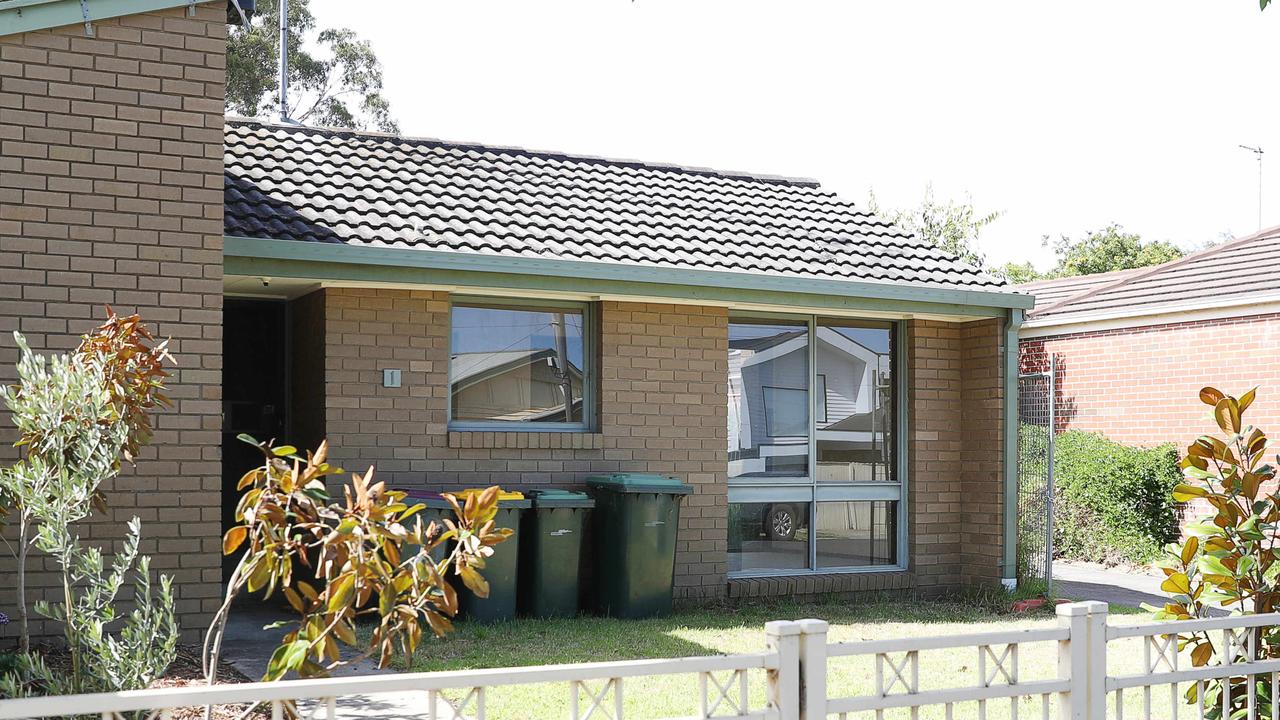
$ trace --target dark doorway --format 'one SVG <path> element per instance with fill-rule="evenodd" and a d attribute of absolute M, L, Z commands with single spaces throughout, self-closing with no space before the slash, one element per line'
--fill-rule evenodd
<path fill-rule="evenodd" d="M 286 431 L 286 416 L 288 380 L 287 367 L 287 307 L 286 302 L 227 298 L 224 306 L 222 486 L 222 528 L 224 532 L 234 524 L 234 510 L 239 498 L 236 485 L 245 472 L 261 462 L 261 455 L 254 447 L 237 439 L 240 434 L 247 434 L 259 440 L 282 439 Z M 228 579 L 236 558 L 223 558 L 224 580 Z"/>

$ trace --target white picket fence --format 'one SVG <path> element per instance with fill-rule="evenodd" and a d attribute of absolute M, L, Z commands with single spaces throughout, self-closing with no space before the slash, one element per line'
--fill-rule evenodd
<path fill-rule="evenodd" d="M 1256 679 L 1263 681 L 1262 695 L 1276 696 L 1280 659 L 1259 659 L 1256 628 L 1280 625 L 1280 614 L 1135 625 L 1109 624 L 1106 604 L 1087 602 L 1059 606 L 1057 626 L 966 634 L 831 643 L 824 620 L 767 622 L 763 652 L 700 657 L 305 680 L 26 699 L 0 700 L 0 719 L 89 715 L 109 720 L 127 717 L 168 718 L 172 709 L 208 705 L 255 705 L 276 719 L 295 716 L 333 718 L 344 716 L 344 698 L 406 693 L 418 700 L 411 714 L 431 720 L 486 720 L 494 716 L 485 701 L 491 694 L 513 686 L 536 684 L 563 685 L 570 720 L 652 717 L 643 686 L 637 703 L 625 689 L 659 676 L 686 676 L 696 719 L 798 720 L 884 718 L 1099 720 L 1107 718 L 1205 718 L 1208 707 L 1184 701 L 1183 694 L 1192 684 L 1202 691 L 1209 680 L 1237 678 L 1237 693 L 1244 692 L 1248 718 L 1280 719 L 1277 707 L 1260 699 Z M 1178 646 L 1176 635 L 1202 631 L 1218 636 L 1214 664 L 1194 669 Z M 837 688 L 856 686 L 858 693 L 839 697 Z M 1230 706 L 1231 685 L 1220 702 Z M 364 710 L 360 717 L 379 716 Z"/>

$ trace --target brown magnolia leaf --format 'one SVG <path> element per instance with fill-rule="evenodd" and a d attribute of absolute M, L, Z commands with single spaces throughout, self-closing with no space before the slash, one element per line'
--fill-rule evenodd
<path fill-rule="evenodd" d="M 303 600 L 297 591 L 290 587 L 285 587 L 283 593 L 291 606 L 300 614 L 306 612 L 306 606 Z"/>
<path fill-rule="evenodd" d="M 338 612 L 349 604 L 355 593 L 355 575 L 351 573 L 344 573 L 330 586 L 327 607 L 329 613 Z"/>
<path fill-rule="evenodd" d="M 1262 477 L 1256 474 L 1247 471 L 1243 476 L 1242 481 L 1242 494 L 1251 501 L 1257 498 L 1258 492 L 1262 482 Z"/>
<path fill-rule="evenodd" d="M 1189 580 L 1186 574 L 1179 572 L 1175 572 L 1166 579 L 1161 585 L 1161 589 L 1167 592 L 1177 594 L 1190 595 L 1191 591 Z"/>
<path fill-rule="evenodd" d="M 467 565 L 460 565 L 457 569 L 457 573 L 462 580 L 466 587 L 478 597 L 483 598 L 487 598 L 489 594 L 489 584 L 475 569 Z"/>
<path fill-rule="evenodd" d="M 248 527 L 241 525 L 230 528 L 225 535 L 223 539 L 222 548 L 224 555 L 230 555 L 248 538 Z"/>
<path fill-rule="evenodd" d="M 1205 387 L 1200 390 L 1199 395 L 1201 401 L 1206 404 L 1212 406 L 1216 406 L 1219 401 L 1225 397 L 1223 393 L 1215 388 L 1211 387 Z"/>
<path fill-rule="evenodd" d="M 1194 558 L 1199 548 L 1199 539 L 1195 536 L 1190 536 L 1187 540 L 1181 552 L 1181 560 L 1184 566 L 1189 565 Z"/>
<path fill-rule="evenodd" d="M 1238 407 L 1239 413 L 1243 414 L 1253 402 L 1256 396 L 1257 387 L 1254 387 L 1241 396 L 1238 401 Z"/>
<path fill-rule="evenodd" d="M 1241 429 L 1241 421 L 1239 408 L 1236 400 L 1229 397 L 1224 397 L 1215 404 L 1214 415 L 1215 419 L 1220 428 L 1226 433 L 1235 434 L 1239 433 Z"/>
<path fill-rule="evenodd" d="M 1213 649 L 1209 643 L 1201 643 L 1192 650 L 1191 657 L 1192 663 L 1194 667 L 1202 667 L 1206 665 L 1212 657 Z"/>
<path fill-rule="evenodd" d="M 425 614 L 428 625 L 436 636 L 443 637 L 453 630 L 452 622 L 447 618 L 440 614 L 427 609 Z"/>

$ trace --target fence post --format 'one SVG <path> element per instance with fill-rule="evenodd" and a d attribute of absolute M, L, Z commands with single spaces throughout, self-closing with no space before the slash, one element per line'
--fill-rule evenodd
<path fill-rule="evenodd" d="M 1106 626 L 1108 607 L 1106 603 L 1092 601 L 1058 605 L 1056 611 L 1060 624 L 1069 629 L 1069 638 L 1059 642 L 1059 656 L 1058 665 L 1059 677 L 1070 682 L 1070 691 L 1059 698 L 1059 720 L 1105 720 L 1106 680 Z"/>
<path fill-rule="evenodd" d="M 828 622 L 818 619 L 803 619 L 798 622 L 801 632 L 799 663 L 800 675 L 800 720 L 825 720 L 827 716 L 826 708 L 827 640 Z"/>
<path fill-rule="evenodd" d="M 779 720 L 800 720 L 800 668 L 801 624 L 794 621 L 772 621 L 764 624 L 768 649 L 778 654 L 778 667 L 768 672 L 768 693 L 770 706 L 777 711 Z"/>

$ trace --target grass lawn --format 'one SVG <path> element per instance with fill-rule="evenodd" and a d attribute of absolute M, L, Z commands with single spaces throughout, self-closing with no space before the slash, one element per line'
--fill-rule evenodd
<path fill-rule="evenodd" d="M 765 649 L 763 623 L 777 619 L 821 618 L 831 623 L 830 642 L 906 637 L 919 637 L 1050 626 L 1057 622 L 1050 608 L 1031 614 L 1011 614 L 977 602 L 884 601 L 860 603 L 781 603 L 746 607 L 688 610 L 663 618 L 634 621 L 587 617 L 565 620 L 528 620 L 492 625 L 459 623 L 457 632 L 446 639 L 426 642 L 406 670 L 429 671 L 756 652 Z M 626 716 L 640 718 L 688 717 L 696 713 L 699 686 L 693 675 L 628 679 L 623 683 Z M 569 717 L 569 690 L 566 684 L 517 686 L 493 689 L 485 699 L 489 718 L 520 720 Z M 921 689 L 963 686 L 977 682 L 978 651 L 964 649 L 920 653 Z M 830 697 L 852 696 L 875 691 L 875 672 L 872 658 L 839 658 L 829 662 L 828 683 Z M 1057 648 L 1055 643 L 1024 644 L 1020 651 L 1020 679 L 1027 680 L 1057 677 Z M 764 674 L 751 676 L 752 709 L 763 706 Z M 991 702 L 986 718 L 1010 717 L 1009 701 Z M 1115 607 L 1112 614 L 1131 614 L 1125 621 L 1140 622 L 1150 617 L 1135 609 Z M 1039 699 L 1021 705 L 1021 717 L 1039 717 Z M 955 718 L 978 717 L 976 706 L 956 708 Z M 1141 653 L 1123 653 L 1134 656 L 1135 672 Z M 923 718 L 936 717 L 930 712 L 921 712 Z"/>

